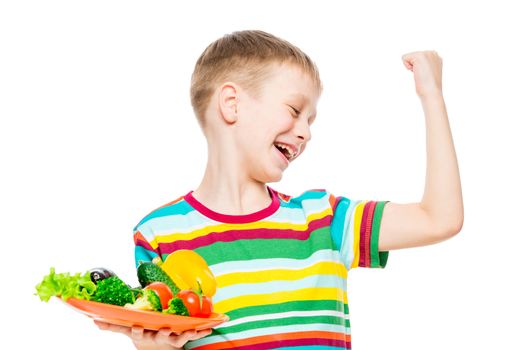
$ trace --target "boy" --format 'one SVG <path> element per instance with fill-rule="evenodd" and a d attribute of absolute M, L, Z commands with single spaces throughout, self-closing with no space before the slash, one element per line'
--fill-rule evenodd
<path fill-rule="evenodd" d="M 193 249 L 206 260 L 217 279 L 218 288 L 213 300 L 215 311 L 229 315 L 231 320 L 211 330 L 173 334 L 169 330 L 145 331 L 137 327 L 127 328 L 97 322 L 100 328 L 128 334 L 138 349 L 260 349 L 317 346 L 351 349 L 351 340 L 346 287 L 347 272 L 354 267 L 385 267 L 390 250 L 432 244 L 449 238 L 461 230 L 463 219 L 463 206 L 458 168 L 441 88 L 441 58 L 433 51 L 415 52 L 402 56 L 406 68 L 413 71 L 417 93 L 423 105 L 427 129 L 427 170 L 425 191 L 420 203 L 401 204 L 385 201 L 362 201 L 334 195 L 323 189 L 308 190 L 294 198 L 265 185 L 280 180 L 284 171 L 304 150 L 311 137 L 311 126 L 316 116 L 316 105 L 323 89 L 316 66 L 300 49 L 270 34 L 256 30 L 231 33 L 209 45 L 197 61 L 191 83 L 191 102 L 208 144 L 208 163 L 202 182 L 198 188 L 153 211 L 141 220 L 134 229 L 136 261 L 150 261 L 179 249 Z"/>

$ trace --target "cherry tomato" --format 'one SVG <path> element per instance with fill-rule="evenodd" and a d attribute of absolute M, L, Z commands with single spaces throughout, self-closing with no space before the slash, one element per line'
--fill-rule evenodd
<path fill-rule="evenodd" d="M 168 306 L 169 301 L 173 298 L 173 294 L 170 288 L 165 284 L 161 282 L 152 282 L 152 283 L 148 285 L 143 289 L 147 289 L 152 290 L 159 296 L 162 307 L 162 309 L 166 309 L 170 306 Z"/>
<path fill-rule="evenodd" d="M 211 298 L 207 296 L 203 295 L 202 298 L 202 303 L 200 313 L 198 316 L 199 317 L 208 317 L 212 314 L 213 310 L 213 307 Z"/>
<path fill-rule="evenodd" d="M 190 316 L 197 317 L 200 313 L 201 309 L 200 305 L 200 301 L 199 297 L 196 293 L 191 290 L 181 290 L 177 295 L 177 297 L 181 298 L 188 311 L 189 315 Z"/>

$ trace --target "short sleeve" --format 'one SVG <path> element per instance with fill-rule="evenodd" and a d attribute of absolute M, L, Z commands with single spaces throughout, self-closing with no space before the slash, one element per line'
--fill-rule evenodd
<path fill-rule="evenodd" d="M 133 230 L 133 236 L 135 248 L 135 264 L 137 268 L 141 262 L 150 262 L 155 258 L 160 256 L 158 252 L 158 247 L 156 247 L 156 240 L 152 231 L 146 224 L 139 225 L 135 226 Z"/>
<path fill-rule="evenodd" d="M 329 194 L 330 205 L 333 210 L 333 219 L 331 225 L 331 232 L 334 243 L 339 251 L 344 264 L 348 270 L 357 267 L 385 268 L 389 254 L 389 251 L 379 252 L 378 247 L 381 221 L 384 208 L 388 201 L 355 200 L 342 196 L 336 197 L 332 194 Z"/>

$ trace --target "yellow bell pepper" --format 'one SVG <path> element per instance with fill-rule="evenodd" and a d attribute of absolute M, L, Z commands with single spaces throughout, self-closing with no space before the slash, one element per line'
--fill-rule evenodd
<path fill-rule="evenodd" d="M 205 260 L 197 253 L 191 250 L 178 250 L 168 255 L 164 262 L 159 266 L 170 276 L 173 281 L 181 290 L 192 289 L 195 291 L 201 290 L 204 295 L 211 297 L 216 293 L 216 280 L 213 274 L 209 268 Z"/>

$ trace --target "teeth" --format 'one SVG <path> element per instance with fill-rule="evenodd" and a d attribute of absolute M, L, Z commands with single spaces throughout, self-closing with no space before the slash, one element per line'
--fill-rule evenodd
<path fill-rule="evenodd" d="M 296 153 L 288 146 L 284 144 L 277 142 L 275 142 L 275 145 L 277 145 L 282 148 L 284 148 L 288 151 L 291 156 L 290 155 L 290 159 L 294 158 L 296 155 Z"/>

